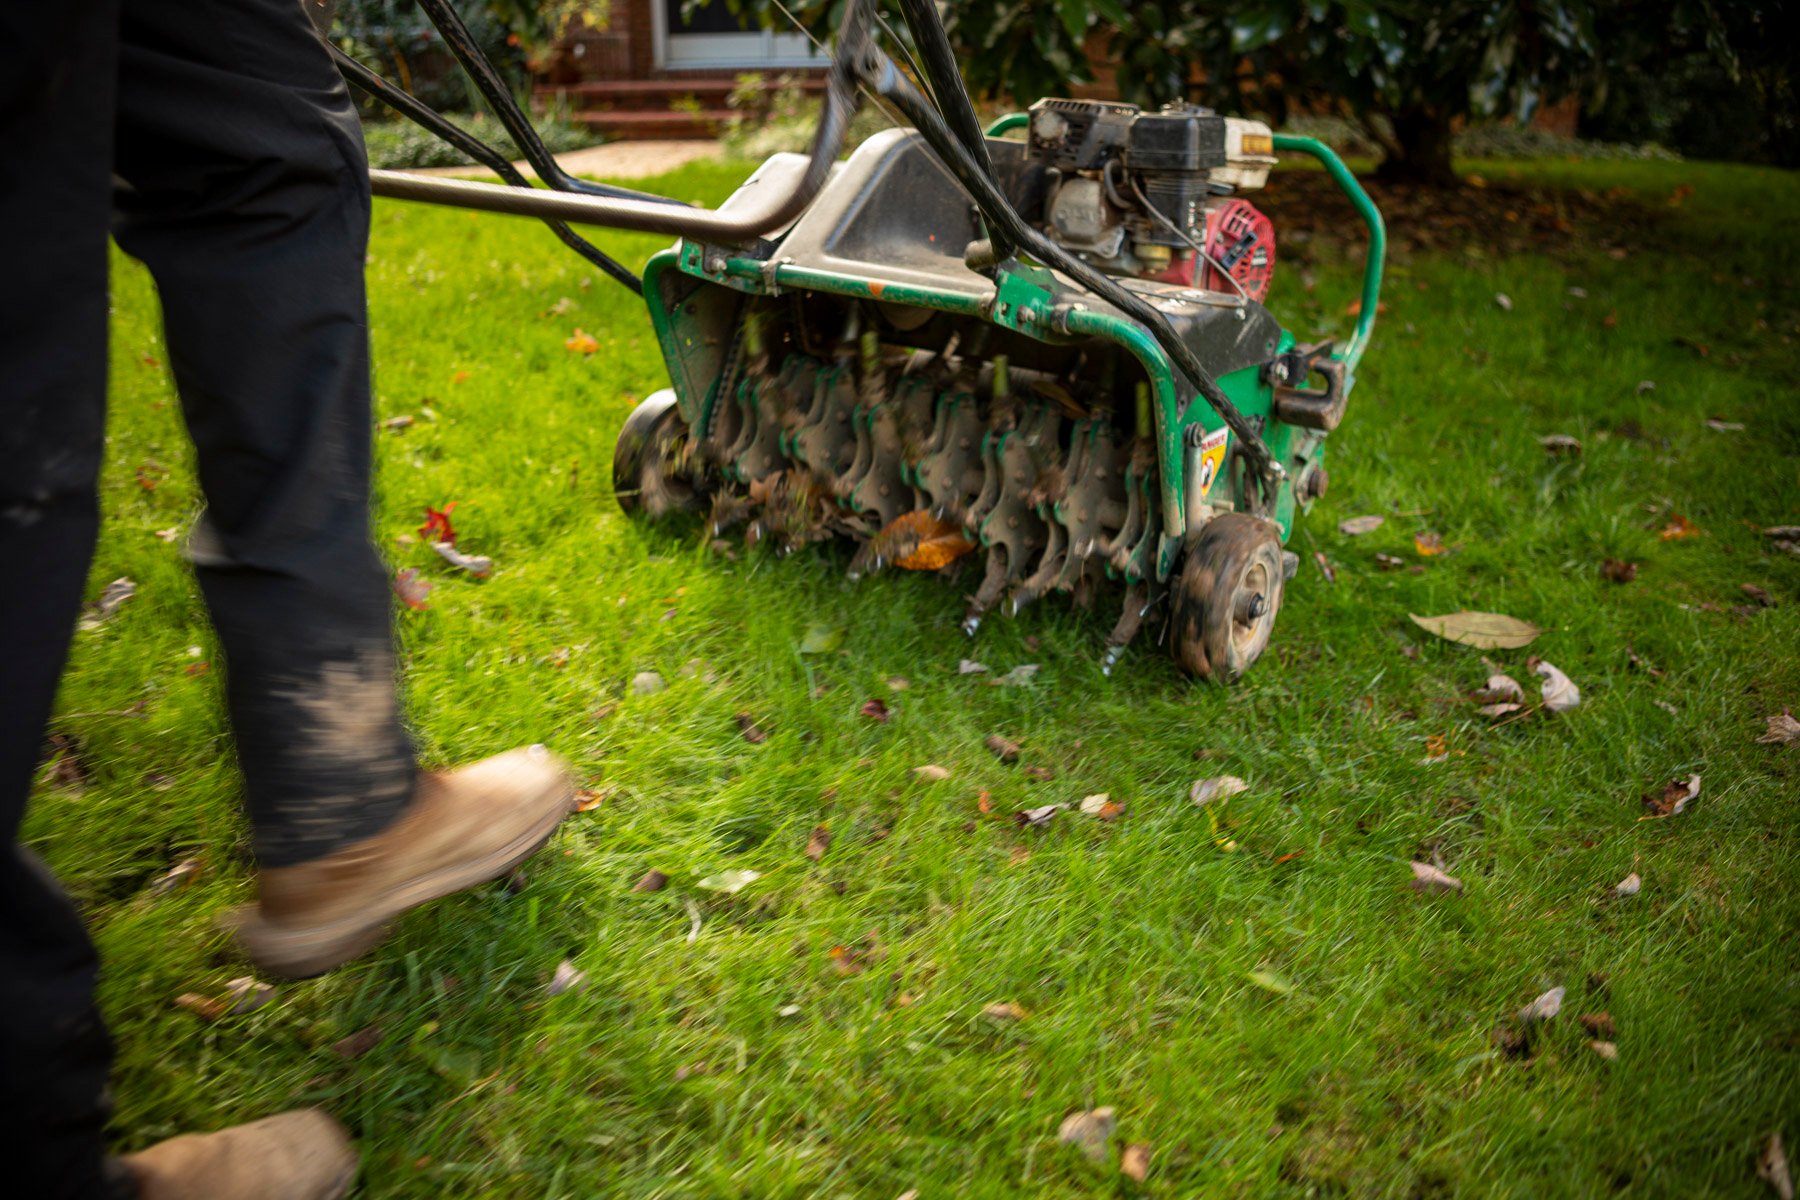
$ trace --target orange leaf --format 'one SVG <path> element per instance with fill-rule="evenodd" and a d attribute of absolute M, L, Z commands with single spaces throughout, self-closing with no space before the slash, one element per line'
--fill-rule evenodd
<path fill-rule="evenodd" d="M 1683 515 L 1678 513 L 1671 513 L 1669 522 L 1659 533 L 1660 540 L 1673 540 L 1699 536 L 1703 531 Z"/>
<path fill-rule="evenodd" d="M 565 340 L 565 348 L 571 351 L 586 354 L 592 354 L 600 348 L 600 344 L 595 338 L 577 327 L 571 337 Z"/>
<path fill-rule="evenodd" d="M 917 538 L 916 544 L 910 551 L 894 560 L 894 565 L 907 570 L 937 570 L 976 548 L 974 543 L 966 538 L 959 523 L 936 517 L 924 509 L 903 514 L 882 530 L 879 537 L 886 539 Z"/>
<path fill-rule="evenodd" d="M 1422 556 L 1434 556 L 1443 554 L 1448 552 L 1449 548 L 1442 543 L 1441 535 L 1434 531 L 1427 531 L 1413 535 L 1416 552 Z"/>

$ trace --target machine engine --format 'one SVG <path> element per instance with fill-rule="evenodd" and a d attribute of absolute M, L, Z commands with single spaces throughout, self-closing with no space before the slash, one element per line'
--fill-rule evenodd
<path fill-rule="evenodd" d="M 1151 113 L 1125 103 L 1048 98 L 1031 106 L 1027 157 L 1046 168 L 1044 233 L 1103 272 L 1264 299 L 1276 259 L 1270 219 L 1235 193 L 1263 187 L 1274 158 L 1271 130 L 1261 122 L 1221 116 L 1201 107 L 1177 103 Z"/>

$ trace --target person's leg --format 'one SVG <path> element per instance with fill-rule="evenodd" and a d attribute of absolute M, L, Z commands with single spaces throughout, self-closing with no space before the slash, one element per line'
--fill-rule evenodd
<path fill-rule="evenodd" d="M 103 451 L 113 66 L 116 20 L 115 0 L 8 5 L 0 17 L 0 227 L 8 231 L 7 282 L 0 301 L 0 538 L 0 655 L 7 683 L 0 691 L 0 1155 L 8 1194 L 76 1198 L 117 1194 L 103 1153 L 111 1046 L 92 996 L 99 963 L 79 916 L 49 872 L 17 840 L 54 696 L 78 613 L 99 523 L 96 481 Z"/>
<path fill-rule="evenodd" d="M 208 509 L 189 546 L 226 655 L 228 696 L 259 860 L 258 903 L 238 924 L 239 941 L 261 969 L 294 977 L 328 970 L 374 944 L 397 913 L 505 873 L 540 846 L 567 811 L 572 790 L 562 766 L 540 746 L 444 775 L 417 776 L 395 700 L 389 582 L 369 535 L 372 422 L 363 273 L 370 199 L 359 125 L 343 84 L 298 0 L 124 0 L 118 112 L 118 242 L 150 267 L 162 300 L 170 358 L 194 440 Z"/>
<path fill-rule="evenodd" d="M 259 864 L 272 869 L 316 859 L 381 831 L 402 811 L 414 789 L 413 754 L 396 705 L 388 580 L 370 538 L 369 500 L 372 424 L 364 282 L 369 196 L 359 125 L 345 88 L 297 0 L 123 0 L 116 161 L 121 180 L 114 234 L 123 248 L 151 268 L 162 304 L 169 357 L 193 440 L 207 508 L 188 548 L 224 649 L 230 710 Z"/>

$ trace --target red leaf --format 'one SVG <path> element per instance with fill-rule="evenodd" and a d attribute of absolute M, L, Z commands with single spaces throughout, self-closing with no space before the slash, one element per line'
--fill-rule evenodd
<path fill-rule="evenodd" d="M 429 607 L 426 600 L 433 587 L 430 581 L 421 578 L 417 569 L 409 567 L 402 570 L 396 575 L 393 586 L 396 593 L 409 608 L 416 610 L 422 610 Z"/>
<path fill-rule="evenodd" d="M 879 698 L 871 698 L 862 706 L 860 711 L 863 715 L 882 723 L 886 723 L 890 718 L 890 711 L 885 702 Z"/>
<path fill-rule="evenodd" d="M 440 511 L 429 506 L 425 508 L 426 520 L 419 530 L 420 538 L 428 543 L 443 543 L 454 546 L 456 539 L 456 535 L 449 516 L 456 506 L 457 501 L 449 501 Z"/>

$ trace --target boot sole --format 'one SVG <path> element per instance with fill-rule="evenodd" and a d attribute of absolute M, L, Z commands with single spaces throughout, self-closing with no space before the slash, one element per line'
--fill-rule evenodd
<path fill-rule="evenodd" d="M 291 927 L 264 920 L 257 905 L 245 906 L 228 915 L 223 922 L 251 962 L 266 974 L 295 981 L 323 974 L 367 952 L 386 938 L 390 921 L 412 909 L 500 877 L 538 853 L 568 814 L 566 804 L 508 845 L 479 860 L 444 868 L 396 887 L 355 917 L 313 926 Z"/>

